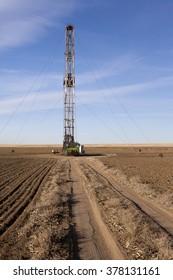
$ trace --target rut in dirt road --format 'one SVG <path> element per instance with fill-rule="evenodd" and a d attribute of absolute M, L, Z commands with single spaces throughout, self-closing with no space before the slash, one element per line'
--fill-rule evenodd
<path fill-rule="evenodd" d="M 162 208 L 150 203 L 149 199 L 142 197 L 130 188 L 116 184 L 116 177 L 101 162 L 98 157 L 67 157 L 50 155 L 46 157 L 3 157 L 0 163 L 1 167 L 0 172 L 0 204 L 1 222 L 0 259 L 40 259 L 67 260 L 138 259 L 173 259 L 173 240 L 171 228 L 172 218 Z"/>
<path fill-rule="evenodd" d="M 90 197 L 87 193 L 84 184 L 83 179 L 83 175 L 77 165 L 75 159 L 71 158 L 69 160 L 71 168 L 71 176 L 73 183 L 73 191 L 74 199 L 78 202 L 74 204 L 73 211 L 73 222 L 75 223 L 76 231 L 80 237 L 78 240 L 79 255 L 81 259 L 123 259 L 125 258 L 116 242 L 107 228 L 104 222 L 101 217 L 101 214 L 96 204 Z"/>
<path fill-rule="evenodd" d="M 138 206 L 141 210 L 142 211 L 152 218 L 155 222 L 157 222 L 159 226 L 163 227 L 166 231 L 172 235 L 173 235 L 173 217 L 170 213 L 156 205 L 141 197 L 131 190 L 127 190 L 118 185 L 114 178 L 109 174 L 107 174 L 99 169 L 99 168 L 88 163 L 88 166 L 95 172 L 106 180 L 112 189 L 118 192 Z"/>
<path fill-rule="evenodd" d="M 124 254 L 131 259 L 173 259 L 173 252 L 172 221 L 173 219 L 171 215 L 162 209 L 159 208 L 145 199 L 142 198 L 133 191 L 124 188 L 118 185 L 115 180 L 111 175 L 106 173 L 98 159 L 90 158 L 79 158 L 75 160 L 82 174 L 86 190 L 97 204 L 102 214 L 103 219 L 111 231 L 115 239 L 123 250 Z"/>

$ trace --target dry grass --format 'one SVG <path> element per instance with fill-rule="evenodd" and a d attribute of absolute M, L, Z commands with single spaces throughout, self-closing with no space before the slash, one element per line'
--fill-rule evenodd
<path fill-rule="evenodd" d="M 108 167 L 108 172 L 115 177 L 116 180 L 120 185 L 125 186 L 134 190 L 139 194 L 153 201 L 169 211 L 173 211 L 173 160 L 172 155 L 167 155 L 162 158 L 155 154 L 147 156 L 145 155 L 138 156 L 133 155 L 126 157 L 126 155 L 113 157 L 108 157 L 102 158 L 102 162 Z"/>
<path fill-rule="evenodd" d="M 68 186 L 63 192 L 61 188 L 61 184 L 59 176 L 62 176 L 63 169 L 63 165 L 59 161 L 49 176 L 53 176 L 52 181 L 48 181 L 45 186 L 41 190 L 37 200 L 34 201 L 28 210 L 24 221 L 18 229 L 18 240 L 22 240 L 21 251 L 16 252 L 18 260 L 19 259 L 69 259 L 69 226 L 68 205 L 67 200 L 69 191 Z"/>
<path fill-rule="evenodd" d="M 69 259 L 69 217 L 68 198 L 70 193 L 68 167 L 63 163 L 63 159 L 59 158 L 56 166 L 51 175 L 52 181 L 48 181 L 42 188 L 36 200 L 34 200 L 25 212 L 25 218 L 14 234 L 18 247 L 9 247 L 12 258 L 19 259 Z M 172 238 L 147 216 L 143 213 L 131 202 L 112 190 L 104 180 L 96 176 L 86 168 L 84 163 L 82 167 L 86 179 L 85 181 L 87 190 L 96 200 L 100 208 L 104 220 L 107 224 L 115 238 L 120 244 L 126 254 L 128 259 L 173 259 L 173 243 Z M 168 156 L 173 150 L 172 146 L 168 147 L 142 147 L 142 152 L 139 152 L 139 147 L 126 147 L 122 146 L 116 147 L 111 146 L 107 147 L 86 147 L 86 153 L 113 154 L 107 157 L 101 157 L 100 168 L 106 169 L 113 174 L 119 183 L 127 187 L 132 188 L 138 193 L 160 203 L 166 208 L 172 211 L 173 207 L 173 200 L 172 193 L 173 187 L 172 180 L 173 176 L 172 172 L 173 163 L 172 156 Z M 56 146 L 35 147 L 11 147 L 0 147 L 0 154 L 4 157 L 8 156 L 13 157 L 17 154 L 25 155 L 40 154 L 46 154 L 51 156 L 51 150 L 57 148 L 61 150 L 61 148 Z M 161 151 L 165 157 L 161 158 L 158 156 Z"/>
<path fill-rule="evenodd" d="M 107 224 L 116 240 L 118 241 L 125 254 L 128 259 L 173 259 L 173 241 L 170 235 L 169 235 L 163 230 L 150 218 L 145 214 L 140 211 L 138 207 L 134 205 L 134 204 L 117 192 L 113 191 L 105 181 L 101 178 L 89 171 L 84 163 L 81 167 L 85 175 L 84 180 L 87 191 L 91 196 L 95 198 L 100 208 L 101 213 L 104 220 Z M 100 168 L 105 168 L 101 162 L 100 164 Z"/>

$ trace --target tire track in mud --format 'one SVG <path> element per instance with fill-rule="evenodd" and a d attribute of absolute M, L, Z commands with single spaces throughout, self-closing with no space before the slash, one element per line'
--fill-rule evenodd
<path fill-rule="evenodd" d="M 170 234 L 173 235 L 173 216 L 165 210 L 148 201 L 147 199 L 143 198 L 137 194 L 132 190 L 128 190 L 118 185 L 114 178 L 109 174 L 100 170 L 95 166 L 89 163 L 87 163 L 88 167 L 99 176 L 106 180 L 109 185 L 109 187 L 113 189 L 114 191 L 118 192 L 133 203 L 143 212 L 147 215 L 153 220 L 161 227 Z"/>
<path fill-rule="evenodd" d="M 30 245 L 32 250 L 28 256 L 37 258 L 42 247 L 46 248 L 44 239 L 41 239 L 37 254 L 35 247 L 36 241 L 38 237 L 37 233 L 41 234 L 44 228 L 49 242 L 49 247 L 42 256 L 42 258 L 61 259 L 130 259 L 132 254 L 127 255 L 120 238 L 124 233 L 122 230 L 117 237 L 117 231 L 113 232 L 109 222 L 109 211 L 107 214 L 107 210 L 109 206 L 109 196 L 104 202 L 104 208 L 101 201 L 97 200 L 96 194 L 92 194 L 99 189 L 101 195 L 102 190 L 110 188 L 113 194 L 118 193 L 118 195 L 129 201 L 134 206 L 130 206 L 126 211 L 131 211 L 132 207 L 144 217 L 144 211 L 133 201 L 134 197 L 130 199 L 118 190 L 116 190 L 117 185 L 114 178 L 105 171 L 101 169 L 96 158 L 89 158 L 85 157 L 73 158 L 62 157 L 59 161 L 51 159 L 33 159 L 32 171 L 26 170 L 26 174 L 20 172 L 23 167 L 19 168 L 13 183 L 11 182 L 11 187 L 19 187 L 13 193 L 6 197 L 6 201 L 2 201 L 2 217 L 6 224 L 2 228 L 2 237 L 0 240 L 3 244 L 11 236 L 13 239 L 14 231 L 18 232 L 21 224 L 21 220 L 26 216 L 25 226 L 26 226 L 25 238 L 20 242 L 20 238 L 16 237 L 18 241 L 18 246 L 26 244 L 28 239 L 28 233 L 27 229 L 30 229 L 30 223 L 27 227 L 28 220 L 26 212 L 31 210 L 33 206 L 32 201 L 36 198 L 34 201 L 38 202 L 36 209 L 40 207 L 39 196 L 44 201 L 45 194 L 40 187 L 43 182 L 47 182 L 49 171 L 53 166 L 57 166 L 50 178 L 50 187 L 45 188 L 47 194 L 53 186 L 53 181 L 56 195 L 49 196 L 47 203 L 51 205 L 52 200 L 56 204 L 52 206 L 47 221 L 39 216 L 35 213 L 31 220 L 34 224 L 36 232 L 31 232 Z M 117 257 L 116 250 L 118 245 L 121 257 Z M 15 244 L 13 246 L 14 256 L 17 256 Z M 141 225 L 136 223 L 137 227 L 141 230 Z M 8 192 L 8 183 L 4 189 Z M 119 204 L 114 212 L 116 216 Z M 54 217 L 52 217 L 52 209 L 54 209 Z M 106 221 L 104 214 L 106 213 L 108 218 Z M 50 223 L 52 227 L 52 234 L 50 228 Z M 11 164 L 9 171 L 13 168 Z M 155 224 L 151 219 L 150 223 Z M 132 248 L 129 244 L 129 251 Z M 137 255 L 135 251 L 134 259 Z M 139 240 L 139 249 L 141 245 Z M 19 176 L 19 181 L 16 177 Z M 47 228 L 50 231 L 46 232 Z M 147 248 L 147 243 L 144 242 Z M 7 203 L 9 203 L 6 209 Z"/>
<path fill-rule="evenodd" d="M 25 175 L 18 178 L 12 184 L 16 185 L 6 186 L 3 193 L 4 195 L 2 198 L 0 208 L 0 234 L 3 235 L 13 224 L 18 219 L 25 209 L 34 198 L 41 184 L 45 178 L 48 173 L 55 163 L 55 160 L 43 160 L 39 162 L 39 166 L 37 160 L 37 167 L 28 171 Z M 9 190 L 11 186 L 12 190 Z"/>
<path fill-rule="evenodd" d="M 78 165 L 77 161 L 73 158 L 71 158 L 70 161 L 72 168 L 72 175 L 74 187 L 73 188 L 74 193 L 74 197 L 77 201 L 73 208 L 73 213 L 74 215 L 73 220 L 76 225 L 76 231 L 80 237 L 78 240 L 79 252 L 79 256 L 83 259 L 125 259 L 125 255 L 122 253 L 121 249 L 118 245 L 108 229 L 101 216 L 101 214 L 95 201 L 91 198 L 86 189 L 83 176 L 83 173 Z"/>
<path fill-rule="evenodd" d="M 127 259 L 172 259 L 173 255 L 172 221 L 173 217 L 168 213 L 146 199 L 144 199 L 133 191 L 124 188 L 118 185 L 113 176 L 104 170 L 104 166 L 100 163 L 98 159 L 92 158 L 76 158 L 76 161 L 78 168 L 82 174 L 87 193 L 93 203 L 97 204 L 102 214 L 102 218 L 109 229 L 122 250 Z"/>

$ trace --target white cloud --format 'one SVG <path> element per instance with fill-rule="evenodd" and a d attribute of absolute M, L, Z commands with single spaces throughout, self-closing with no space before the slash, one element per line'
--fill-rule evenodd
<path fill-rule="evenodd" d="M 46 80 L 42 81 L 43 77 L 41 77 L 34 83 L 36 77 L 32 74 L 25 72 L 21 72 L 14 69 L 2 69 L 1 72 L 0 86 L 1 90 L 0 95 L 1 100 L 0 105 L 0 114 L 5 114 L 12 113 L 18 105 L 22 100 L 22 104 L 18 108 L 17 112 L 27 112 L 32 106 L 32 110 L 50 109 L 57 101 L 61 97 L 63 98 L 63 94 L 62 75 L 58 75 L 54 72 L 47 75 Z M 99 89 L 98 87 L 92 90 L 87 87 L 84 89 L 80 88 L 80 85 L 76 87 L 76 102 L 79 104 L 97 104 L 95 105 L 103 104 L 106 102 L 110 104 L 116 103 L 119 98 L 124 95 L 129 101 L 132 94 L 135 94 L 137 99 L 143 98 L 143 99 L 147 100 L 147 96 L 143 94 L 144 92 L 148 93 L 151 90 L 159 89 L 164 89 L 164 93 L 172 87 L 173 83 L 173 79 L 172 75 L 167 77 L 163 77 L 144 83 L 135 83 L 130 85 L 126 85 L 117 87 L 109 87 L 107 83 L 104 88 L 102 87 Z M 98 79 L 102 79 L 104 77 L 99 75 Z M 86 73 L 83 78 L 88 76 Z M 105 72 L 105 77 L 107 74 Z"/>
<path fill-rule="evenodd" d="M 43 74 L 41 75 L 37 74 L 37 75 L 32 74 L 26 71 L 19 71 L 15 69 L 4 69 L 0 70 L 0 87 L 1 89 L 0 94 L 0 98 L 2 95 L 7 97 L 8 99 L 8 96 L 22 96 L 26 94 L 28 92 L 35 92 L 40 90 L 53 88 L 56 89 L 58 84 L 62 84 L 63 77 L 62 76 L 55 73 L 50 73 L 46 75 L 46 78 Z"/>
<path fill-rule="evenodd" d="M 107 78 L 120 76 L 128 71 L 132 70 L 136 67 L 137 58 L 135 55 L 128 53 L 117 57 L 103 64 L 99 67 L 97 66 L 91 58 L 87 57 L 87 62 L 89 70 L 90 71 L 81 74 L 77 74 L 76 76 L 78 85 L 81 85 L 96 82 L 101 79 L 104 83 L 104 79 Z"/>
<path fill-rule="evenodd" d="M 0 103 L 0 114 L 10 114 L 16 111 L 16 113 L 21 112 L 25 112 L 33 110 L 41 110 L 50 109 L 58 100 L 62 96 L 63 99 L 63 89 L 57 87 L 58 84 L 62 84 L 62 76 L 54 73 L 49 73 L 45 79 L 42 77 L 37 77 L 32 74 L 25 72 L 21 72 L 14 69 L 2 69 L 0 72 L 0 86 L 1 90 L 0 95 L 1 102 Z"/>
<path fill-rule="evenodd" d="M 0 48 L 2 49 L 12 47 L 16 47 L 37 41 L 41 36 L 43 36 L 46 29 L 51 26 L 60 24 L 62 18 L 72 12 L 73 12 L 76 7 L 76 0 L 69 1 L 67 6 L 67 1 L 55 0 L 6 0 L 4 1 L 0 1 Z"/>
<path fill-rule="evenodd" d="M 107 87 L 101 89 L 93 90 L 78 90 L 80 94 L 79 95 L 81 102 L 87 102 L 87 103 L 91 102 L 95 102 L 99 103 L 104 101 L 105 98 L 115 97 L 119 97 L 123 95 L 130 96 L 131 94 L 135 94 L 139 95 L 144 92 L 149 92 L 149 90 L 160 89 L 164 90 L 165 93 L 167 89 L 172 88 L 173 84 L 173 76 L 169 76 L 167 77 L 161 77 L 152 81 L 143 83 L 135 83 L 130 85 L 126 85 L 117 87 L 108 86 L 108 84 L 104 85 Z M 113 102 L 112 98 L 111 100 L 110 98 L 109 102 Z"/>
<path fill-rule="evenodd" d="M 6 100 L 1 100 L 0 107 L 0 113 L 1 115 L 6 114 L 10 114 L 16 111 L 17 113 L 24 112 L 29 112 L 43 110 L 49 110 L 54 107 L 56 106 L 58 108 L 62 108 L 63 100 L 63 95 L 59 92 L 52 91 L 48 92 L 43 92 L 39 93 L 39 96 L 33 94 L 29 96 L 26 97 L 24 101 L 23 102 L 23 98 L 18 98 L 20 97 L 14 98 L 10 98 Z M 16 110 L 17 107 L 17 112 Z"/>

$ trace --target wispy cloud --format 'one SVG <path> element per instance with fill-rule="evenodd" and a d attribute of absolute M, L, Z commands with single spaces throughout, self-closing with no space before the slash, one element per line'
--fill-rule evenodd
<path fill-rule="evenodd" d="M 10 114 L 14 112 L 16 107 L 18 107 L 17 113 L 24 112 L 28 112 L 44 110 L 49 110 L 54 107 L 56 106 L 58 108 L 62 108 L 62 103 L 63 97 L 60 92 L 51 91 L 49 92 L 40 92 L 39 96 L 37 96 L 33 94 L 29 96 L 22 102 L 23 99 L 18 97 L 16 98 L 10 98 L 7 100 L 2 100 L 0 104 L 0 113 L 1 115 L 6 114 Z M 21 106 L 18 105 L 21 104 Z"/>
<path fill-rule="evenodd" d="M 75 10 L 76 6 L 76 0 L 68 1 L 68 6 L 66 1 L 56 0 L 37 0 L 39 1 L 31 0 L 6 0 L 4 1 L 0 1 L 0 49 L 16 47 L 37 41 L 41 36 L 43 36 L 46 29 L 51 26 L 60 24 L 62 18 Z"/>
<path fill-rule="evenodd" d="M 48 89 L 49 90 L 54 89 L 58 89 L 58 84 L 61 85 L 62 83 L 62 75 L 58 75 L 57 73 L 50 73 L 45 75 L 47 76 L 36 74 L 38 75 L 34 75 L 34 73 L 32 73 L 25 71 L 20 71 L 16 69 L 4 69 L 0 70 L 0 86 L 1 90 L 0 93 L 0 97 L 2 96 L 6 96 L 6 97 L 10 96 L 15 97 L 23 96 L 28 92 L 36 92 L 36 91 Z"/>
<path fill-rule="evenodd" d="M 63 99 L 62 80 L 62 76 L 55 73 L 50 73 L 44 78 L 39 76 L 35 77 L 33 74 L 26 72 L 21 72 L 17 70 L 13 69 L 2 69 L 0 72 L 0 89 L 1 87 L 0 96 L 1 101 L 0 104 L 0 114 L 8 114 L 13 113 L 16 109 L 16 113 L 21 112 L 26 112 L 32 110 L 43 110 L 50 109 L 57 101 L 62 96 Z M 57 87 L 58 84 L 62 86 Z"/>
<path fill-rule="evenodd" d="M 58 75 L 55 73 L 49 73 L 44 81 L 41 76 L 34 85 L 34 81 L 36 78 L 33 74 L 12 69 L 2 69 L 0 72 L 1 73 L 0 86 L 1 90 L 0 95 L 1 100 L 0 107 L 0 114 L 6 114 L 14 111 L 14 110 L 23 99 L 22 105 L 18 111 L 26 112 L 32 107 L 32 110 L 50 109 L 57 101 L 61 96 L 63 100 L 63 94 L 62 75 Z M 131 100 L 131 96 L 141 99 L 147 100 L 148 93 L 152 90 L 163 90 L 165 94 L 173 85 L 173 76 L 167 76 L 165 77 L 161 77 L 148 82 L 129 84 L 117 87 L 109 86 L 107 82 L 103 88 L 103 83 L 99 89 L 96 85 L 91 89 L 87 87 L 83 89 L 80 84 L 76 87 L 76 99 L 78 104 L 103 104 L 106 102 L 110 104 L 117 103 L 117 99 L 124 97 L 128 100 Z M 97 76 L 97 81 L 104 78 L 109 74 L 105 72 L 104 75 Z M 88 75 L 87 73 L 83 73 L 83 82 Z M 150 96 L 150 102 L 152 97 Z M 31 106 L 33 102 L 34 106 Z"/>
<path fill-rule="evenodd" d="M 88 71 L 84 73 L 77 73 L 76 77 L 77 79 L 78 85 L 84 85 L 95 82 L 97 83 L 97 81 L 102 80 L 102 81 L 107 78 L 111 78 L 113 77 L 114 79 L 122 75 L 125 75 L 125 73 L 134 70 L 138 61 L 137 57 L 133 54 L 127 53 L 110 60 L 109 60 L 98 67 L 94 61 L 90 58 L 89 57 L 86 59 Z"/>
<path fill-rule="evenodd" d="M 133 95 L 137 96 L 135 97 L 141 99 L 142 96 L 146 101 L 148 98 L 148 93 L 149 93 L 153 90 L 157 90 L 161 91 L 161 89 L 164 93 L 162 98 L 161 99 L 163 100 L 166 94 L 167 90 L 168 90 L 172 89 L 173 83 L 173 76 L 168 76 L 164 77 L 161 77 L 148 82 L 130 84 L 122 86 L 114 87 L 110 86 L 109 88 L 108 82 L 105 86 L 105 88 L 98 89 L 94 90 L 79 90 L 79 102 L 90 103 L 96 103 L 98 104 L 103 103 L 106 101 L 109 103 L 115 102 L 120 98 L 124 96 L 128 99 L 130 99 L 132 95 Z M 149 99 L 150 101 L 152 96 L 151 95 Z M 157 101 L 159 98 L 159 96 L 157 96 Z"/>

